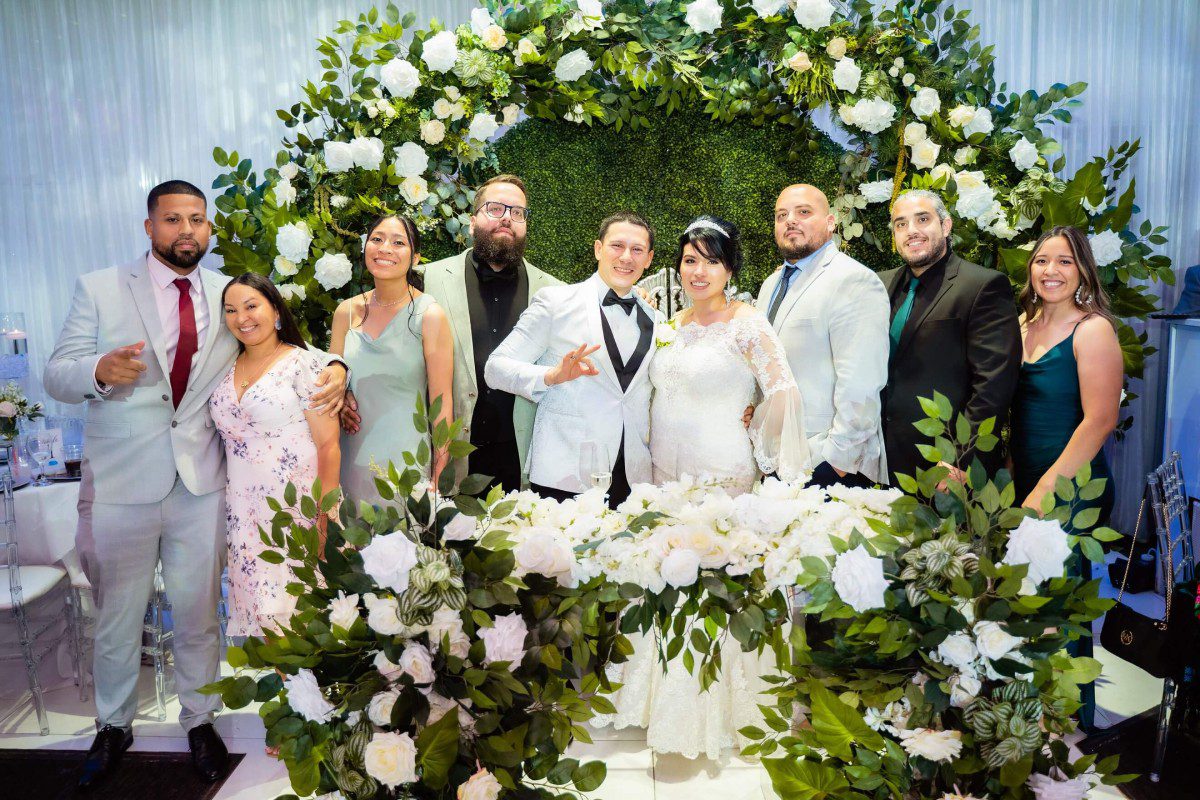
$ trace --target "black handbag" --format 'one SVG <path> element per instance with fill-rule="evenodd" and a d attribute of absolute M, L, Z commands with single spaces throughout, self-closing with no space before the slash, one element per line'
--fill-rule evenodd
<path fill-rule="evenodd" d="M 1144 497 L 1141 503 L 1124 575 L 1118 595 L 1117 603 L 1105 616 L 1101 636 L 1101 644 L 1107 651 L 1161 679 L 1178 677 L 1191 644 L 1192 628 L 1191 608 L 1192 600 L 1184 591 L 1175 587 L 1173 561 L 1169 554 L 1165 557 L 1167 592 L 1163 617 L 1157 620 L 1141 614 L 1121 602 L 1128 583 L 1129 572 L 1146 503 Z"/>

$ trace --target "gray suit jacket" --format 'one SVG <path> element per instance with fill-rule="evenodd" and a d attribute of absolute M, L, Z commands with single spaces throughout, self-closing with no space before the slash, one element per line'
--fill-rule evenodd
<path fill-rule="evenodd" d="M 782 341 L 804 402 L 804 425 L 814 465 L 825 462 L 843 471 L 859 473 L 881 483 L 887 483 L 886 459 L 881 421 L 881 393 L 887 381 L 889 345 L 888 334 L 890 306 L 884 283 L 870 269 L 830 246 L 793 281 L 773 323 Z M 763 282 L 756 306 L 766 312 L 783 270 L 777 270 Z"/>
<path fill-rule="evenodd" d="M 43 376 L 48 394 L 63 403 L 86 403 L 84 478 L 81 485 L 81 500 L 118 504 L 141 504 L 161 501 L 171 491 L 177 474 L 191 494 L 200 495 L 222 490 L 226 482 L 223 448 L 208 409 L 209 396 L 231 368 L 238 351 L 237 343 L 224 324 L 220 297 L 229 277 L 210 270 L 201 270 L 209 321 L 191 373 L 187 389 L 178 409 L 172 405 L 167 346 L 158 314 L 152 281 L 143 255 L 128 264 L 88 273 L 77 279 L 72 304 Z M 94 376 L 98 360 L 112 349 L 145 340 L 142 358 L 148 368 L 133 385 L 115 387 L 106 397 L 96 394 Z"/>
<path fill-rule="evenodd" d="M 454 338 L 453 407 L 454 418 L 464 420 L 463 439 L 469 439 L 471 419 L 478 392 L 471 325 L 465 279 L 467 251 L 432 263 L 425 268 L 425 291 L 438 301 L 447 314 Z M 533 430 L 536 408 L 535 404 L 519 396 L 514 403 L 513 420 L 523 475 L 527 473 L 527 457 Z M 545 287 L 563 285 L 558 279 L 524 262 L 528 278 L 528 304 L 539 290 Z"/>

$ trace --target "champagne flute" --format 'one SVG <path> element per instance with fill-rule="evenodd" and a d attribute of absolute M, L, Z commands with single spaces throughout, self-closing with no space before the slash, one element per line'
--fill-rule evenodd
<path fill-rule="evenodd" d="M 27 437 L 27 451 L 38 465 L 39 469 L 39 477 L 32 485 L 42 487 L 50 485 L 45 469 L 52 456 L 52 450 L 54 439 L 54 435 L 44 432 L 34 432 Z"/>
<path fill-rule="evenodd" d="M 581 444 L 579 458 L 579 471 L 581 478 L 593 488 L 601 488 L 606 494 L 611 484 L 612 472 L 612 463 L 609 457 L 607 447 L 602 443 L 591 441 L 586 441 Z"/>

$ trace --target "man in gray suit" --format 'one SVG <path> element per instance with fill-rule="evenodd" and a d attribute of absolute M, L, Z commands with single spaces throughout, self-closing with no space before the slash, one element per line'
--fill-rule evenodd
<path fill-rule="evenodd" d="M 503 390 L 490 388 L 484 381 L 484 368 L 489 356 L 511 332 L 533 296 L 544 287 L 562 285 L 560 281 L 525 262 L 526 235 L 531 213 L 525 184 L 518 176 L 502 174 L 488 180 L 477 189 L 470 225 L 474 247 L 455 256 L 430 264 L 425 271 L 425 288 L 446 310 L 455 339 L 453 390 L 455 419 L 465 420 L 464 433 L 476 449 L 468 457 L 469 473 L 487 475 L 508 491 L 521 489 L 537 405 Z"/>
<path fill-rule="evenodd" d="M 239 344 L 225 326 L 221 298 L 227 277 L 198 267 L 212 231 L 203 191 L 182 180 L 157 185 L 148 195 L 145 228 L 152 250 L 127 264 L 85 274 L 78 279 L 70 309 L 43 378 L 48 394 L 63 403 L 87 403 L 77 548 L 92 586 L 97 612 L 94 670 L 98 733 L 86 759 L 79 786 L 90 789 L 113 771 L 132 741 L 143 620 L 158 562 L 173 606 L 175 675 L 181 707 L 180 724 L 187 731 L 193 762 L 204 780 L 215 781 L 226 772 L 226 748 L 211 725 L 220 697 L 200 694 L 198 689 L 218 678 L 220 643 L 216 610 L 226 547 L 224 519 L 225 466 L 222 445 L 208 410 L 208 396 L 231 369 Z M 345 370 L 340 365 L 326 369 L 315 407 L 330 402 L 329 413 L 338 413 L 344 392 Z"/>
<path fill-rule="evenodd" d="M 832 238 L 836 223 L 825 195 L 816 187 L 800 184 L 787 187 L 779 195 L 774 212 L 775 238 L 784 265 L 764 281 L 757 302 L 779 334 L 804 402 L 804 424 L 814 467 L 812 483 L 824 486 L 837 483 L 860 487 L 888 481 L 880 408 L 880 394 L 887 380 L 889 303 L 885 286 L 871 270 L 838 250 Z"/>

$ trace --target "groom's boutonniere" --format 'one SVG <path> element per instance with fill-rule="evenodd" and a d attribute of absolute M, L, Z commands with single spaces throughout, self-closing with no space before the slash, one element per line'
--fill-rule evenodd
<path fill-rule="evenodd" d="M 660 348 L 668 346 L 673 343 L 677 335 L 677 329 L 675 319 L 667 322 L 657 324 L 655 328 L 655 334 L 656 346 Z"/>

